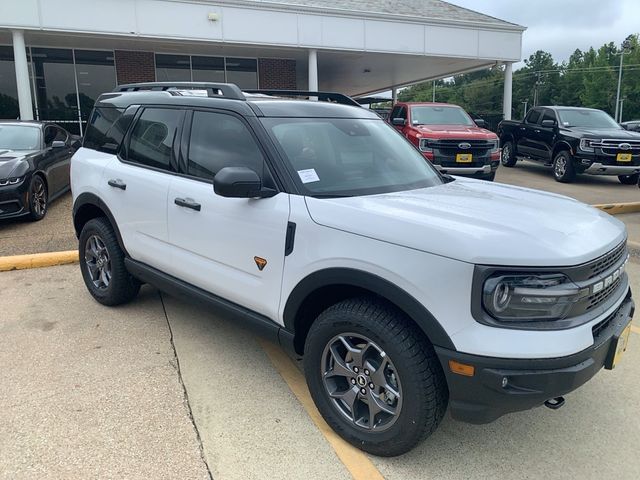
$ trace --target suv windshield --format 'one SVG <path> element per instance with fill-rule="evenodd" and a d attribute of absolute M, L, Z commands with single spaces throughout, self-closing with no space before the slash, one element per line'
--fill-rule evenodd
<path fill-rule="evenodd" d="M 600 128 L 614 128 L 621 129 L 621 127 L 605 112 L 598 110 L 558 109 L 560 110 L 557 110 L 562 126 L 567 127 Z"/>
<path fill-rule="evenodd" d="M 280 147 L 286 158 L 298 185 L 310 195 L 323 196 L 351 196 L 384 193 L 428 187 L 444 183 L 440 176 L 414 147 L 382 120 L 370 119 L 298 118 L 263 118 L 262 122 Z"/>
<path fill-rule="evenodd" d="M 19 150 L 31 150 L 38 149 L 40 137 L 40 132 L 38 127 L 26 125 L 0 125 L 0 149 Z"/>
<path fill-rule="evenodd" d="M 411 109 L 411 120 L 413 125 L 454 125 L 475 126 L 474 122 L 462 108 L 455 106 L 413 106 Z"/>

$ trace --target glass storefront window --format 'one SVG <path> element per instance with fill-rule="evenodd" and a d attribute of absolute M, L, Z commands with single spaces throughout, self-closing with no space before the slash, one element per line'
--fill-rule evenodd
<path fill-rule="evenodd" d="M 95 102 L 100 94 L 111 91 L 116 84 L 116 74 L 114 64 L 114 56 L 112 51 L 74 50 L 75 55 L 76 71 L 81 117 L 85 125 Z"/>
<path fill-rule="evenodd" d="M 191 74 L 190 57 L 186 55 L 155 54 L 156 68 L 156 81 L 191 81 Z"/>
<path fill-rule="evenodd" d="M 227 82 L 236 84 L 242 89 L 253 89 L 258 88 L 257 61 L 256 59 L 239 58 L 226 58 Z"/>
<path fill-rule="evenodd" d="M 193 81 L 204 82 L 225 82 L 224 61 L 224 57 L 191 56 L 192 66 L 192 73 Z"/>
<path fill-rule="evenodd" d="M 31 53 L 33 74 L 35 78 L 35 92 L 39 119 L 59 123 L 63 126 L 70 122 L 78 122 L 78 117 L 76 85 L 72 49 L 31 48 Z"/>
<path fill-rule="evenodd" d="M 17 93 L 16 78 L 14 63 L 13 47 L 9 46 L 0 46 L 0 119 L 15 119 L 19 117 L 19 109 Z"/>

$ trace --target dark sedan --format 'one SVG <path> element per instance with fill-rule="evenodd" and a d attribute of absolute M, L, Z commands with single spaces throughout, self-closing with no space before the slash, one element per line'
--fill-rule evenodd
<path fill-rule="evenodd" d="M 79 140 L 57 125 L 31 121 L 0 121 L 0 218 L 28 216 L 33 220 L 40 220 L 46 215 L 48 204 L 70 189 L 70 161 L 71 157 L 80 144 Z"/>

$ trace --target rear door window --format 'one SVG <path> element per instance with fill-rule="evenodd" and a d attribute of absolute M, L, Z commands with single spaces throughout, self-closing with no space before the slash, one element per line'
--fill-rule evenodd
<path fill-rule="evenodd" d="M 539 119 L 540 119 L 541 114 L 541 110 L 539 109 L 532 109 L 527 115 L 525 121 L 525 123 L 530 124 L 537 124 Z"/>
<path fill-rule="evenodd" d="M 131 133 L 127 154 L 127 160 L 138 164 L 168 171 L 176 171 L 174 155 L 174 145 L 184 112 L 178 109 L 158 108 L 146 108 L 139 117 Z"/>

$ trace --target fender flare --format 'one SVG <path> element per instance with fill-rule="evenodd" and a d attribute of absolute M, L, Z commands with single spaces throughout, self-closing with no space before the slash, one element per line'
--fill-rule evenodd
<path fill-rule="evenodd" d="M 90 205 L 100 209 L 108 219 L 116 235 L 117 240 L 120 247 L 128 257 L 128 254 L 123 242 L 122 237 L 114 217 L 107 205 L 95 194 L 88 192 L 84 192 L 77 197 L 73 205 L 73 220 L 76 237 L 79 238 L 81 231 L 76 220 L 78 213 L 83 206 Z"/>
<path fill-rule="evenodd" d="M 433 345 L 452 350 L 456 350 L 449 336 L 441 325 L 425 306 L 401 288 L 385 279 L 374 274 L 360 270 L 348 268 L 329 268 L 314 272 L 299 282 L 289 295 L 284 310 L 283 319 L 286 330 L 295 334 L 295 323 L 299 310 L 309 295 L 320 288 L 335 285 L 346 285 L 367 290 L 389 301 L 410 317 L 425 333 Z"/>
<path fill-rule="evenodd" d="M 573 156 L 575 152 L 574 148 L 565 140 L 561 140 L 557 142 L 557 143 L 553 145 L 551 162 L 552 161 L 553 161 L 558 152 L 562 150 L 568 150 L 571 154 Z"/>

